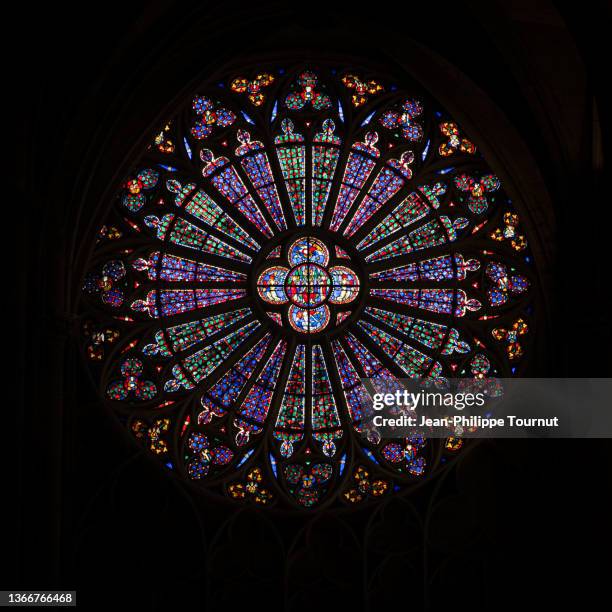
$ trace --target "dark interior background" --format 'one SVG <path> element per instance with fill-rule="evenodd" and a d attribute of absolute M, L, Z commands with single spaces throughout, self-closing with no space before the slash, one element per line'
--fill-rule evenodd
<path fill-rule="evenodd" d="M 16 331 L 14 370 L 4 384 L 18 396 L 3 407 L 18 418 L 15 430 L 5 425 L 3 440 L 17 442 L 18 450 L 5 465 L 15 480 L 5 488 L 11 511 L 2 548 L 9 567 L 1 588 L 76 589 L 81 607 L 107 607 L 120 600 L 136 609 L 232 609 L 262 601 L 270 609 L 303 610 L 334 605 L 370 610 L 395 602 L 418 609 L 468 605 L 475 610 L 537 601 L 548 606 L 577 596 L 584 606 L 609 580 L 611 444 L 609 440 L 508 441 L 482 444 L 461 458 L 454 469 L 408 498 L 347 514 L 316 514 L 311 519 L 281 518 L 250 510 L 218 505 L 194 496 L 141 453 L 99 405 L 76 348 L 75 299 L 91 240 L 121 167 L 158 116 L 188 84 L 194 73 L 238 53 L 273 51 L 297 44 L 347 53 L 378 54 L 381 41 L 409 39 L 438 54 L 464 73 L 500 108 L 531 150 L 549 191 L 556 223 L 547 316 L 550 333 L 535 358 L 538 375 L 583 377 L 610 376 L 610 301 L 604 289 L 610 284 L 610 196 L 603 179 L 610 152 L 610 100 L 605 89 L 609 74 L 610 7 L 607 1 L 558 4 L 544 0 L 486 1 L 457 0 L 451 3 L 374 3 L 366 7 L 339 3 L 175 3 L 168 1 L 99 4 L 86 7 L 24 5 L 4 26 L 20 40 L 5 55 L 6 96 L 14 106 L 2 135 L 17 154 L 16 180 L 5 182 L 5 206 L 13 217 L 4 230 L 12 244 L 5 252 L 5 274 L 14 283 L 6 299 L 18 307 L 6 326 Z"/>

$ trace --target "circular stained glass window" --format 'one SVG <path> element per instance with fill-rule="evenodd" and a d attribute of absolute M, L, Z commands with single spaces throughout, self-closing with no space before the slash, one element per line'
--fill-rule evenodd
<path fill-rule="evenodd" d="M 345 70 L 324 62 L 310 67 L 271 64 L 248 68 L 202 84 L 181 109 L 163 123 L 117 189 L 117 198 L 99 234 L 91 264 L 83 283 L 83 348 L 100 384 L 100 394 L 136 440 L 178 476 L 208 491 L 243 503 L 304 509 L 356 505 L 409 490 L 462 450 L 463 440 L 382 439 L 371 426 L 367 393 L 361 379 L 369 377 L 425 379 L 442 386 L 447 378 L 520 375 L 534 330 L 531 314 L 534 279 L 526 232 L 498 174 L 487 165 L 474 138 L 416 83 L 361 67 Z"/>

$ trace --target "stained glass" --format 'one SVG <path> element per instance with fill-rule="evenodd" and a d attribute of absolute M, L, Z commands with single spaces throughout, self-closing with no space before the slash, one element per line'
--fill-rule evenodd
<path fill-rule="evenodd" d="M 334 455 L 336 451 L 335 441 L 342 437 L 342 428 L 323 352 L 320 345 L 313 345 L 312 350 L 312 419 L 313 437 L 317 442 L 321 443 L 324 454 L 330 457 Z"/>
<path fill-rule="evenodd" d="M 132 303 L 132 310 L 146 312 L 153 318 L 161 316 L 167 317 L 181 313 L 190 312 L 201 309 L 230 300 L 238 299 L 246 296 L 246 289 L 220 289 L 212 288 L 210 289 L 169 289 L 151 290 L 144 300 L 137 300 Z"/>
<path fill-rule="evenodd" d="M 393 361 L 399 367 L 411 378 L 421 378 L 428 377 L 431 370 L 437 373 L 441 369 L 439 365 L 435 363 L 433 359 L 415 348 L 367 321 L 363 320 L 358 323 L 362 328 Z"/>
<path fill-rule="evenodd" d="M 341 247 L 336 245 L 335 249 L 335 253 L 337 258 L 342 259 L 350 259 L 350 257 L 346 251 Z"/>
<path fill-rule="evenodd" d="M 145 218 L 145 224 L 155 231 L 158 240 L 168 240 L 177 245 L 222 257 L 226 257 L 237 261 L 249 263 L 252 261 L 251 257 L 189 222 L 172 214 L 168 214 L 160 219 L 152 214 Z"/>
<path fill-rule="evenodd" d="M 177 207 L 183 207 L 187 213 L 210 227 L 214 228 L 253 250 L 259 250 L 260 246 L 247 232 L 230 217 L 224 211 L 207 193 L 200 189 L 195 190 L 195 183 L 188 184 L 183 187 L 180 182 L 175 179 L 170 179 L 166 184 L 168 191 L 176 194 L 175 203 Z"/>
<path fill-rule="evenodd" d="M 485 271 L 487 279 L 492 282 L 487 291 L 487 296 L 491 306 L 500 306 L 506 303 L 512 296 L 516 296 L 527 291 L 529 284 L 528 280 L 524 277 L 519 275 L 511 275 L 505 265 L 495 262 L 490 262 L 487 266 Z"/>
<path fill-rule="evenodd" d="M 452 122 L 444 122 L 440 124 L 439 128 L 442 135 L 449 139 L 441 144 L 440 144 L 438 152 L 441 157 L 448 157 L 457 153 L 473 154 L 476 152 L 476 148 L 474 144 L 466 138 L 462 137 L 459 129 L 456 123 Z"/>
<path fill-rule="evenodd" d="M 451 354 L 455 351 L 459 353 L 467 353 L 470 349 L 469 344 L 459 338 L 459 332 L 455 329 L 435 322 L 420 319 L 403 314 L 388 311 L 372 307 L 366 307 L 366 313 L 384 323 L 401 334 L 405 335 L 429 348 L 436 349 L 443 347 L 443 354 Z"/>
<path fill-rule="evenodd" d="M 309 308 L 307 309 L 301 308 L 295 305 L 290 305 L 288 311 L 288 316 L 291 327 L 297 332 L 302 333 L 317 333 L 324 330 L 327 326 L 331 319 L 330 311 L 327 305 Z"/>
<path fill-rule="evenodd" d="M 363 106 L 370 97 L 378 95 L 384 91 L 384 87 L 378 82 L 372 79 L 367 81 L 354 74 L 347 74 L 342 78 L 342 82 L 346 87 L 354 92 L 351 97 L 352 102 L 355 107 Z"/>
<path fill-rule="evenodd" d="M 361 380 L 359 375 L 350 361 L 346 353 L 338 341 L 333 341 L 332 347 L 341 385 L 347 405 L 353 426 L 357 432 L 363 431 L 364 423 L 371 420 L 371 401 L 367 391 Z"/>
<path fill-rule="evenodd" d="M 191 389 L 208 376 L 259 327 L 259 322 L 251 322 L 219 339 L 209 345 L 182 359 L 180 363 L 171 368 L 173 377 L 165 383 L 165 390 L 172 392 L 178 390 L 181 386 L 187 389 Z"/>
<path fill-rule="evenodd" d="M 126 274 L 126 269 L 122 260 L 112 260 L 105 263 L 102 267 L 100 271 L 90 272 L 86 277 L 83 286 L 83 290 L 90 294 L 99 295 L 102 303 L 118 309 L 124 302 L 124 291 L 123 287 Z"/>
<path fill-rule="evenodd" d="M 260 433 L 267 417 L 287 347 L 286 342 L 280 341 L 259 376 L 237 411 L 237 416 L 234 421 L 234 425 L 238 430 L 235 436 L 236 445 L 244 445 L 249 441 L 250 435 Z"/>
<path fill-rule="evenodd" d="M 303 439 L 305 423 L 305 393 L 306 387 L 305 374 L 306 370 L 305 363 L 305 348 L 304 344 L 299 344 L 296 349 L 288 379 L 284 391 L 280 408 L 273 433 L 275 439 L 281 441 L 280 453 L 284 458 L 292 455 L 294 451 L 294 444 Z"/>
<path fill-rule="evenodd" d="M 339 157 L 341 139 L 334 135 L 335 127 L 333 120 L 327 118 L 322 125 L 322 131 L 315 135 L 312 151 L 313 158 L 312 165 L 312 224 L 318 227 L 322 224 L 326 206 Z"/>
<path fill-rule="evenodd" d="M 423 112 L 422 104 L 418 100 L 410 99 L 406 99 L 401 105 L 399 109 L 395 109 L 384 112 L 380 120 L 382 125 L 389 130 L 400 129 L 403 138 L 412 141 L 417 141 L 421 139 L 423 135 L 423 129 L 417 118 L 421 116 Z"/>
<path fill-rule="evenodd" d="M 280 313 L 271 311 L 266 311 L 266 315 L 278 325 L 283 327 L 283 321 L 282 316 Z"/>
<path fill-rule="evenodd" d="M 246 94 L 250 102 L 256 106 L 261 106 L 265 100 L 264 90 L 274 82 L 274 76 L 269 73 L 259 73 L 254 79 L 250 80 L 244 77 L 239 77 L 234 79 L 231 84 L 232 91 L 241 94 Z"/>
<path fill-rule="evenodd" d="M 347 336 L 347 342 L 358 360 L 361 367 L 366 378 L 377 378 L 394 380 L 395 376 L 359 341 L 354 335 L 349 333 Z"/>
<path fill-rule="evenodd" d="M 329 298 L 329 302 L 337 304 L 347 304 L 351 302 L 357 297 L 359 290 L 359 280 L 356 274 L 349 268 L 345 266 L 333 266 L 329 271 L 332 282 L 332 289 Z"/>
<path fill-rule="evenodd" d="M 293 87 L 293 92 L 287 95 L 285 102 L 286 106 L 291 110 L 300 110 L 312 106 L 313 109 L 318 111 L 327 109 L 331 107 L 331 98 L 320 88 L 318 75 L 311 71 L 304 71 L 299 76 Z"/>
<path fill-rule="evenodd" d="M 142 348 L 145 355 L 159 355 L 165 357 L 169 357 L 178 352 L 186 350 L 202 342 L 208 337 L 228 328 L 251 314 L 251 310 L 247 308 L 242 308 L 197 320 L 169 327 L 164 330 L 160 330 L 155 333 L 155 343 L 149 344 Z"/>
<path fill-rule="evenodd" d="M 265 505 L 270 503 L 273 498 L 273 494 L 266 488 L 262 484 L 264 479 L 261 468 L 256 467 L 249 471 L 245 484 L 241 482 L 231 484 L 228 488 L 228 493 L 233 499 L 242 500 L 251 497 L 256 504 Z"/>
<path fill-rule="evenodd" d="M 158 183 L 159 177 L 159 173 L 152 169 L 148 168 L 142 170 L 133 177 L 127 180 L 125 184 L 125 188 L 121 197 L 121 202 L 126 209 L 134 213 L 142 209 L 148 200 L 147 195 Z"/>
<path fill-rule="evenodd" d="M 528 326 L 522 318 L 518 318 L 509 328 L 503 328 L 501 327 L 493 329 L 491 333 L 495 340 L 505 343 L 505 349 L 509 359 L 514 360 L 519 359 L 523 354 L 523 348 L 521 340 L 521 336 L 527 334 L 529 330 Z"/>
<path fill-rule="evenodd" d="M 276 247 L 268 254 L 267 259 L 272 259 L 279 258 L 282 252 L 282 248 L 283 247 L 279 246 L 277 247 Z"/>
<path fill-rule="evenodd" d="M 198 414 L 197 420 L 199 424 L 209 423 L 213 417 L 222 417 L 233 404 L 253 373 L 259 362 L 262 358 L 270 342 L 271 334 L 266 334 L 240 361 L 202 396 L 201 401 L 202 410 Z"/>
<path fill-rule="evenodd" d="M 467 311 L 476 311 L 482 306 L 479 301 L 473 298 L 469 299 L 465 291 L 453 289 L 440 289 L 436 288 L 426 289 L 402 289 L 372 288 L 371 295 L 415 308 L 427 310 L 438 313 L 451 314 L 460 317 L 465 315 Z"/>
<path fill-rule="evenodd" d="M 105 355 L 105 350 L 113 344 L 119 339 L 120 335 L 119 331 L 111 327 L 97 326 L 91 321 L 86 321 L 83 325 L 83 335 L 89 340 L 86 345 L 86 350 L 88 358 L 95 361 L 101 361 Z"/>
<path fill-rule="evenodd" d="M 167 154 L 172 154 L 175 150 L 175 145 L 172 139 L 172 121 L 171 123 L 166 124 L 162 130 L 158 133 L 154 139 L 153 143 L 156 148 L 162 153 Z"/>
<path fill-rule="evenodd" d="M 143 362 L 136 358 L 128 358 L 122 364 L 120 369 L 121 379 L 111 382 L 106 391 L 107 397 L 112 400 L 125 400 L 132 396 L 137 400 L 143 401 L 151 399 L 158 393 L 155 385 L 152 381 L 143 379 L 142 375 L 143 369 Z"/>
<path fill-rule="evenodd" d="M 236 503 L 313 511 L 317 508 L 370 503 L 402 491 L 439 470 L 446 459 L 470 444 L 466 439 L 384 438 L 373 424 L 375 412 L 366 378 L 378 380 L 384 388 L 402 388 L 402 378 L 422 379 L 439 386 L 455 375 L 463 385 L 478 385 L 486 377 L 511 376 L 524 367 L 531 347 L 537 275 L 531 270 L 530 233 L 505 191 L 502 171 L 488 166 L 469 134 L 420 88 L 349 63 L 341 71 L 322 60 L 315 66 L 269 64 L 219 72 L 213 83 L 190 97 L 174 116 L 152 126 L 142 157 L 134 160 L 133 170 L 115 185 L 114 212 L 95 235 L 92 257 L 80 282 L 82 305 L 81 348 L 99 381 L 100 397 L 124 422 L 134 438 L 178 476 Z"/>
<path fill-rule="evenodd" d="M 289 300 L 298 305 L 303 306 L 317 306 L 323 303 L 330 293 L 331 283 L 330 276 L 326 270 L 316 264 L 306 263 L 293 268 L 286 279 L 286 293 Z"/>
<path fill-rule="evenodd" d="M 226 446 L 218 443 L 218 440 L 214 439 L 211 441 L 209 437 L 200 432 L 193 432 L 189 435 L 187 444 L 188 460 L 186 465 L 187 471 L 191 479 L 198 480 L 207 476 L 211 470 L 215 470 L 216 466 L 223 466 L 229 464 L 232 460 L 234 456 L 233 451 Z"/>
<path fill-rule="evenodd" d="M 289 261 L 293 266 L 311 262 L 320 266 L 327 266 L 329 259 L 329 251 L 323 242 L 315 238 L 307 237 L 298 240 L 292 244 L 289 250 Z"/>
<path fill-rule="evenodd" d="M 372 262 L 395 257 L 417 250 L 424 250 L 445 244 L 449 242 L 454 242 L 457 238 L 457 232 L 468 225 L 468 220 L 461 217 L 452 222 L 447 216 L 441 216 L 437 219 L 433 219 L 414 230 L 379 249 L 371 254 L 366 256 L 366 261 Z"/>
<path fill-rule="evenodd" d="M 288 302 L 288 298 L 285 291 L 285 281 L 290 269 L 279 266 L 275 266 L 265 270 L 259 277 L 257 283 L 257 289 L 260 297 L 265 301 L 272 304 L 283 304 Z"/>
<path fill-rule="evenodd" d="M 212 183 L 219 192 L 233 205 L 261 232 L 268 237 L 272 237 L 272 230 L 263 216 L 258 206 L 234 167 L 230 164 L 228 159 L 224 157 L 215 158 L 211 151 L 204 149 L 201 153 L 201 158 L 204 163 L 203 176 L 209 177 Z"/>
<path fill-rule="evenodd" d="M 260 298 L 268 304 L 280 305 L 290 303 L 287 314 L 290 325 L 296 331 L 302 333 L 317 333 L 323 331 L 333 319 L 328 305 L 343 306 L 352 302 L 357 298 L 360 286 L 358 276 L 348 266 L 337 266 L 327 267 L 330 259 L 330 250 L 321 240 L 307 236 L 294 241 L 288 248 L 288 267 L 280 266 L 272 266 L 265 269 L 257 278 L 257 291 Z"/>
<path fill-rule="evenodd" d="M 191 136 L 197 140 L 201 140 L 208 137 L 217 129 L 222 129 L 228 127 L 234 123 L 236 119 L 235 114 L 231 111 L 220 106 L 205 96 L 197 96 L 193 99 L 192 106 L 193 112 L 196 118 L 191 129 Z"/>
<path fill-rule="evenodd" d="M 490 196 L 486 195 L 498 190 L 501 186 L 501 182 L 495 175 L 489 174 L 476 178 L 467 174 L 461 174 L 455 178 L 455 183 L 456 187 L 460 192 L 464 192 L 467 195 L 462 195 L 460 199 L 466 203 L 470 211 L 475 214 L 481 214 L 487 211 L 489 204 Z"/>
<path fill-rule="evenodd" d="M 380 155 L 379 149 L 375 146 L 379 135 L 375 132 L 371 132 L 366 135 L 365 140 L 354 144 L 349 155 L 336 204 L 330 226 L 332 230 L 337 232 L 375 166 L 376 160 Z"/>
<path fill-rule="evenodd" d="M 241 164 L 260 198 L 264 203 L 278 229 L 283 230 L 287 227 L 268 157 L 262 143 L 258 141 L 251 141 L 250 133 L 241 129 L 236 136 L 241 145 L 236 149 L 236 155 L 241 158 Z"/>
<path fill-rule="evenodd" d="M 311 466 L 292 463 L 285 466 L 284 471 L 284 476 L 287 483 L 289 492 L 302 507 L 309 508 L 317 504 L 327 491 L 327 486 L 333 474 L 333 466 L 329 463 L 317 463 Z"/>
<path fill-rule="evenodd" d="M 305 225 L 306 219 L 306 188 L 305 149 L 303 136 L 294 132 L 294 123 L 288 119 L 284 119 L 281 124 L 283 134 L 276 137 L 277 153 L 283 176 L 293 211 L 296 225 L 301 226 Z"/>
<path fill-rule="evenodd" d="M 413 152 L 404 152 L 399 160 L 391 159 L 380 172 L 355 212 L 344 233 L 348 237 L 352 236 L 366 221 L 399 191 L 412 176 L 412 170 L 408 167 L 414 160 Z"/>
<path fill-rule="evenodd" d="M 432 208 L 437 209 L 440 205 L 438 198 L 447 190 L 443 183 L 437 183 L 432 187 L 425 185 L 419 188 L 421 192 L 425 195 L 429 203 L 417 192 L 412 192 L 388 215 L 359 243 L 357 248 L 361 250 L 365 249 L 384 238 L 398 231 L 411 225 L 431 212 Z"/>
<path fill-rule="evenodd" d="M 155 419 L 149 426 L 142 420 L 138 419 L 134 420 L 131 425 L 131 430 L 136 438 L 144 441 L 145 440 L 150 451 L 156 455 L 160 455 L 168 452 L 168 446 L 167 441 L 163 438 L 167 432 L 170 426 L 170 418 Z"/>
<path fill-rule="evenodd" d="M 158 251 L 150 255 L 148 260 L 140 259 L 134 260 L 133 267 L 139 271 L 146 271 L 149 279 L 154 280 L 158 279 L 170 282 L 217 282 L 232 281 L 238 283 L 246 281 L 246 274 L 215 266 L 198 262 L 175 255 L 165 254 L 161 255 Z"/>
<path fill-rule="evenodd" d="M 520 234 L 518 230 L 519 224 L 519 218 L 516 213 L 506 212 L 503 217 L 503 225 L 501 228 L 497 228 L 490 236 L 493 240 L 500 242 L 508 240 L 515 251 L 523 251 L 527 246 L 527 241 L 524 235 Z"/>
<path fill-rule="evenodd" d="M 351 315 L 352 311 L 348 310 L 350 311 L 346 311 L 338 312 L 336 316 L 336 321 L 337 325 L 338 325 L 344 321 Z"/>
<path fill-rule="evenodd" d="M 460 253 L 453 256 L 449 255 L 444 255 L 430 259 L 426 259 L 407 265 L 375 272 L 370 275 L 371 280 L 382 281 L 390 280 L 393 281 L 414 281 L 427 280 L 439 282 L 452 279 L 464 280 L 468 272 L 477 271 L 481 264 L 477 260 L 473 259 L 466 261 Z"/>

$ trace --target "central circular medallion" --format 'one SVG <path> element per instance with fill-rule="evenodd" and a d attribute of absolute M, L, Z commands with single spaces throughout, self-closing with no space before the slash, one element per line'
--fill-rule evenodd
<path fill-rule="evenodd" d="M 270 310 L 265 310 L 268 316 L 283 327 L 285 319 L 294 331 L 304 334 L 311 334 L 323 331 L 333 322 L 337 325 L 347 319 L 352 311 L 347 308 L 358 296 L 360 288 L 358 276 L 350 266 L 350 257 L 344 249 L 336 245 L 327 245 L 323 240 L 309 236 L 303 236 L 288 243 L 286 249 L 281 245 L 274 248 L 266 258 L 266 262 L 270 261 L 259 274 L 256 285 L 259 296 Z"/>
<path fill-rule="evenodd" d="M 311 263 L 307 263 L 298 266 L 289 273 L 286 279 L 286 292 L 288 297 L 293 303 L 304 307 L 311 308 L 322 304 L 327 298 L 331 290 L 331 280 L 328 273 L 319 265 Z"/>

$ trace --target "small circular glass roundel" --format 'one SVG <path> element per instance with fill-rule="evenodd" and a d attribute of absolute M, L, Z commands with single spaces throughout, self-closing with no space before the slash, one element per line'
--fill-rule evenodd
<path fill-rule="evenodd" d="M 289 307 L 288 315 L 290 323 L 294 330 L 303 333 L 316 333 L 326 328 L 330 320 L 330 313 L 329 308 L 325 305 L 317 308 L 307 309 L 301 308 L 293 305 Z"/>
<path fill-rule="evenodd" d="M 295 241 L 289 248 L 289 261 L 292 265 L 296 265 L 307 262 L 317 264 L 321 266 L 327 266 L 329 259 L 329 252 L 324 243 L 317 239 L 312 237 L 305 237 Z"/>
<path fill-rule="evenodd" d="M 345 266 L 337 266 L 330 269 L 330 273 L 332 280 L 333 289 L 328 301 L 337 304 L 347 304 L 351 302 L 357 297 L 359 290 L 359 281 L 356 274 L 349 268 Z"/>
<path fill-rule="evenodd" d="M 297 239 L 289 245 L 287 260 L 291 267 L 272 265 L 260 273 L 257 282 L 257 290 L 261 299 L 268 304 L 277 306 L 288 304 L 287 314 L 290 326 L 299 333 L 317 333 L 327 328 L 332 318 L 328 304 L 344 306 L 354 301 L 359 294 L 359 281 L 356 273 L 348 265 L 333 266 L 329 267 L 330 255 L 328 247 L 319 239 L 308 236 Z M 343 321 L 349 313 L 337 312 L 337 321 Z"/>
<path fill-rule="evenodd" d="M 287 299 L 284 287 L 285 280 L 289 272 L 288 268 L 278 267 L 273 267 L 266 270 L 259 278 L 257 287 L 260 297 L 266 302 L 272 304 L 283 304 L 287 302 Z"/>
<path fill-rule="evenodd" d="M 287 295 L 292 302 L 300 306 L 311 308 L 322 304 L 328 296 L 331 286 L 331 281 L 329 275 L 324 269 L 317 265 L 312 263 L 306 263 L 298 266 L 289 273 L 286 283 L 286 291 Z"/>

